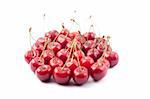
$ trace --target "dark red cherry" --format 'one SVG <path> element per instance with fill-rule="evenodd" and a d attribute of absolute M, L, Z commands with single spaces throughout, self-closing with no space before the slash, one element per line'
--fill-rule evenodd
<path fill-rule="evenodd" d="M 67 52 L 67 49 L 61 49 L 61 50 L 57 52 L 56 56 L 60 59 L 65 63 L 69 55 L 69 52 Z"/>
<path fill-rule="evenodd" d="M 80 61 L 80 65 L 86 67 L 87 69 L 91 69 L 89 68 L 94 64 L 94 60 L 90 57 L 88 56 L 83 57 Z"/>
<path fill-rule="evenodd" d="M 88 33 L 83 34 L 84 38 L 86 38 L 86 40 L 94 40 L 95 38 L 95 33 L 91 32 L 86 32 Z"/>
<path fill-rule="evenodd" d="M 52 30 L 54 31 L 50 31 L 46 33 L 45 32 L 45 37 L 49 37 L 47 38 L 51 39 L 52 42 L 57 36 L 59 34 L 57 30 Z"/>
<path fill-rule="evenodd" d="M 59 67 L 63 66 L 63 61 L 60 59 L 56 57 L 52 58 L 49 62 L 49 64 L 52 68 L 53 70 L 55 67 Z"/>
<path fill-rule="evenodd" d="M 68 36 L 70 38 L 73 40 L 76 36 L 80 35 L 79 32 L 71 32 L 73 33 L 69 33 Z"/>
<path fill-rule="evenodd" d="M 39 57 L 35 57 L 35 58 L 31 60 L 30 64 L 31 68 L 31 69 L 34 73 L 35 71 L 38 67 L 42 65 L 42 61 L 44 61 Z"/>
<path fill-rule="evenodd" d="M 83 44 L 87 41 L 86 40 L 82 35 L 77 35 L 76 37 L 77 41 L 78 41 L 82 44 Z"/>
<path fill-rule="evenodd" d="M 91 66 L 91 71 L 90 69 L 91 73 L 91 77 L 96 81 L 101 80 L 106 74 L 109 67 L 107 66 L 108 65 L 102 62 L 97 62 L 95 63 Z"/>
<path fill-rule="evenodd" d="M 75 84 L 80 85 L 81 85 L 87 82 L 89 77 L 88 71 L 87 68 L 83 67 L 78 67 L 74 70 L 73 75 L 73 79 L 75 83 Z"/>
<path fill-rule="evenodd" d="M 60 34 L 57 39 L 57 43 L 58 41 L 61 45 L 63 49 L 69 41 L 70 41 L 72 40 L 64 35 Z"/>
<path fill-rule="evenodd" d="M 85 56 L 83 51 L 82 50 L 78 50 L 74 52 L 74 56 L 76 59 L 79 58 L 79 60 Z"/>
<path fill-rule="evenodd" d="M 65 67 L 64 68 L 60 67 L 56 67 L 54 70 L 53 75 L 53 77 L 56 83 L 61 84 L 68 84 L 70 80 L 71 76 L 71 70 L 69 68 Z"/>
<path fill-rule="evenodd" d="M 63 28 L 60 33 L 61 34 L 65 35 L 65 36 L 69 34 L 70 33 L 68 29 L 64 28 Z"/>
<path fill-rule="evenodd" d="M 47 46 L 48 51 L 49 50 L 53 50 L 55 54 L 60 50 L 61 50 L 62 47 L 60 43 L 56 42 L 50 42 Z"/>
<path fill-rule="evenodd" d="M 89 56 L 95 60 L 93 61 L 97 61 L 98 57 L 99 59 L 102 54 L 99 52 L 100 51 L 95 48 L 91 48 L 93 49 L 89 49 L 87 53 L 87 56 Z"/>
<path fill-rule="evenodd" d="M 55 55 L 53 50 L 44 50 L 43 54 L 42 58 L 43 57 L 45 65 L 46 64 L 50 63 L 49 62 Z"/>
<path fill-rule="evenodd" d="M 28 64 L 29 64 L 31 60 L 39 55 L 39 53 L 38 52 L 33 50 L 30 50 L 26 52 L 24 56 L 25 59 Z"/>
<path fill-rule="evenodd" d="M 106 55 L 106 59 L 110 62 L 110 68 L 111 68 L 117 65 L 118 61 L 119 61 L 119 57 L 117 53 L 113 51 L 109 53 L 107 57 Z"/>
<path fill-rule="evenodd" d="M 44 82 L 47 81 L 49 81 L 53 72 L 52 68 L 48 65 L 43 65 L 39 67 L 38 67 L 35 72 L 35 73 L 40 80 Z"/>
<path fill-rule="evenodd" d="M 76 67 L 77 69 L 78 63 L 76 59 L 72 59 L 66 62 L 66 67 L 67 67 L 73 72 Z"/>
<path fill-rule="evenodd" d="M 44 45 L 46 38 L 42 37 L 38 38 L 36 42 L 37 44 L 41 44 Z"/>
<path fill-rule="evenodd" d="M 44 48 L 44 46 L 43 45 L 39 43 L 40 44 L 36 43 L 34 45 L 33 43 L 32 50 L 38 51 L 39 55 L 41 54 Z"/>
<path fill-rule="evenodd" d="M 93 40 L 90 40 L 86 41 L 83 45 L 83 49 L 86 54 L 88 50 L 95 47 L 95 44 Z"/>

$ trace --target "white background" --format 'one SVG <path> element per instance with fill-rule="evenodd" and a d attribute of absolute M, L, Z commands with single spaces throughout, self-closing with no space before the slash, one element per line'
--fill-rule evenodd
<path fill-rule="evenodd" d="M 150 46 L 149 42 L 150 27 L 150 5 L 149 0 L 82 0 L 18 0 L 0 0 L 0 63 L 0 99 L 13 98 L 25 99 L 29 98 L 40 99 L 46 98 L 53 99 L 61 98 L 70 99 L 90 98 L 95 99 L 99 98 L 104 99 L 108 98 L 119 99 L 127 99 L 131 98 L 146 99 L 150 99 L 150 62 L 149 64 L 150 56 Z M 94 17 L 95 30 L 97 34 L 106 35 L 112 35 L 112 45 L 114 50 L 117 51 L 120 57 L 119 64 L 114 68 L 109 70 L 107 76 L 103 80 L 96 83 L 92 81 L 80 87 L 76 86 L 61 86 L 57 84 L 53 83 L 41 83 L 31 71 L 29 66 L 24 60 L 24 53 L 29 49 L 28 34 L 28 29 L 31 25 L 33 29 L 33 36 L 36 38 L 44 35 L 43 31 L 54 29 L 60 29 L 61 22 L 69 23 L 69 17 L 75 16 L 82 28 L 81 32 L 87 31 L 90 22 L 87 18 L 91 15 L 95 16 Z M 45 22 L 43 22 L 43 18 L 42 16 L 45 12 L 46 14 Z M 78 14 L 74 15 L 73 11 L 77 9 L 77 13 Z"/>

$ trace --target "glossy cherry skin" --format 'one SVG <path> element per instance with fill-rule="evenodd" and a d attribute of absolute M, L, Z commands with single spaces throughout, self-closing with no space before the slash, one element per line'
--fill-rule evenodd
<path fill-rule="evenodd" d="M 48 51 L 49 50 L 53 50 L 55 54 L 60 50 L 61 50 L 62 47 L 60 43 L 56 42 L 50 42 L 47 46 Z"/>
<path fill-rule="evenodd" d="M 97 46 L 97 48 L 101 55 L 102 55 L 105 48 L 104 45 L 100 44 Z M 107 51 L 112 51 L 112 49 L 110 45 L 107 45 Z"/>
<path fill-rule="evenodd" d="M 53 76 L 53 77 L 56 83 L 61 84 L 68 84 L 70 80 L 71 76 L 71 70 L 70 69 L 66 67 L 62 69 L 62 67 L 57 67 L 54 69 Z"/>
<path fill-rule="evenodd" d="M 73 79 L 75 83 L 75 84 L 80 85 L 81 85 L 87 82 L 89 77 L 88 71 L 87 68 L 83 67 L 78 67 L 74 70 L 73 75 Z"/>
<path fill-rule="evenodd" d="M 46 64 L 50 63 L 49 62 L 55 55 L 53 51 L 54 50 L 44 50 L 43 54 L 42 58 L 43 57 L 45 65 Z"/>
<path fill-rule="evenodd" d="M 38 38 L 36 42 L 37 44 L 41 44 L 44 45 L 44 44 L 46 40 L 47 39 L 43 37 L 39 37 L 41 38 Z"/>
<path fill-rule="evenodd" d="M 94 60 L 90 57 L 88 56 L 83 57 L 80 61 L 80 65 L 86 67 L 87 69 L 91 69 L 89 68 L 94 64 Z"/>
<path fill-rule="evenodd" d="M 74 52 L 74 56 L 77 60 L 79 57 L 79 60 L 85 56 L 83 51 L 82 50 L 78 50 Z"/>
<path fill-rule="evenodd" d="M 31 50 L 30 50 L 26 52 L 24 56 L 25 59 L 28 64 L 29 64 L 32 59 L 39 55 L 37 51 Z"/>
<path fill-rule="evenodd" d="M 65 48 L 66 44 L 70 41 L 72 40 L 70 38 L 65 36 L 65 35 L 60 34 L 57 39 L 57 43 L 58 42 L 61 44 L 62 48 Z"/>
<path fill-rule="evenodd" d="M 86 54 L 88 50 L 92 48 L 94 48 L 95 44 L 93 40 L 90 40 L 86 41 L 83 45 L 83 49 Z"/>
<path fill-rule="evenodd" d="M 50 31 L 46 33 L 45 32 L 45 37 L 49 37 L 47 38 L 51 39 L 52 42 L 58 35 L 59 34 L 57 30 L 53 30 L 51 31 Z"/>
<path fill-rule="evenodd" d="M 101 62 L 98 62 L 94 63 L 91 67 L 91 77 L 96 81 L 101 80 L 106 74 L 109 67 L 108 68 L 107 64 Z"/>
<path fill-rule="evenodd" d="M 39 55 L 41 54 L 44 48 L 44 46 L 43 45 L 39 43 L 40 44 L 36 43 L 34 45 L 33 43 L 32 50 L 38 51 Z"/>
<path fill-rule="evenodd" d="M 35 71 L 38 67 L 42 65 L 42 61 L 40 57 L 35 57 L 35 58 L 31 60 L 30 64 L 31 68 L 31 69 L 34 73 Z"/>
<path fill-rule="evenodd" d="M 53 72 L 52 68 L 48 65 L 43 65 L 39 67 L 38 67 L 35 72 L 35 73 L 40 80 L 44 82 L 47 81 L 49 81 Z"/>
<path fill-rule="evenodd" d="M 72 59 L 66 62 L 66 67 L 68 67 L 73 73 L 74 69 L 76 69 L 78 65 L 78 63 L 76 59 Z"/>
<path fill-rule="evenodd" d="M 95 38 L 95 33 L 91 32 L 88 32 L 83 34 L 84 38 L 86 38 L 86 40 L 94 40 Z"/>
<path fill-rule="evenodd" d="M 82 44 L 83 44 L 87 41 L 86 40 L 81 34 L 76 36 L 76 40 L 80 42 Z"/>
<path fill-rule="evenodd" d="M 68 36 L 70 38 L 73 40 L 76 36 L 80 35 L 79 32 L 71 32 L 73 33 L 69 33 Z"/>
<path fill-rule="evenodd" d="M 89 56 L 95 60 L 93 61 L 97 61 L 98 57 L 99 59 L 102 54 L 99 52 L 100 51 L 95 48 L 91 48 L 93 49 L 89 49 L 87 53 L 87 56 Z"/>
<path fill-rule="evenodd" d="M 106 59 L 110 62 L 110 68 L 111 68 L 117 65 L 118 61 L 119 61 L 119 57 L 117 53 L 113 51 L 109 53 L 107 57 L 106 55 Z"/>
<path fill-rule="evenodd" d="M 56 57 L 52 58 L 49 62 L 49 64 L 52 68 L 53 69 L 57 68 L 55 67 L 59 67 L 63 66 L 63 61 L 60 59 Z"/>
<path fill-rule="evenodd" d="M 69 52 L 67 52 L 67 49 L 61 49 L 61 50 L 57 52 L 56 56 L 60 59 L 65 63 L 66 61 L 69 56 Z"/>
<path fill-rule="evenodd" d="M 61 34 L 65 35 L 65 36 L 70 34 L 69 30 L 65 28 L 63 28 L 60 33 Z"/>

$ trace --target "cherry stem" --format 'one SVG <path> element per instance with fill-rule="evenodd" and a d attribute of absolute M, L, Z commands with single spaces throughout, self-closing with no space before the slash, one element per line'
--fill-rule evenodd
<path fill-rule="evenodd" d="M 78 55 L 77 56 L 77 61 L 80 69 L 80 67 L 81 67 Z M 75 51 L 77 51 L 76 44 L 78 43 L 75 43 L 75 47 L 74 45 L 75 49 Z"/>
<path fill-rule="evenodd" d="M 93 23 L 94 24 L 93 18 L 92 14 L 90 17 L 89 15 L 89 18 L 92 24 L 91 24 L 89 28 L 89 33 L 91 30 L 92 28 L 93 32 L 95 31 L 94 27 Z"/>

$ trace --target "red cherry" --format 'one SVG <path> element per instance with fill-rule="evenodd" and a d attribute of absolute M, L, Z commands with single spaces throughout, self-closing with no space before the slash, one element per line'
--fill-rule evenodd
<path fill-rule="evenodd" d="M 74 70 L 73 75 L 73 79 L 75 83 L 75 84 L 80 85 L 81 85 L 87 82 L 89 77 L 88 71 L 87 68 L 83 67 L 78 67 Z"/>
<path fill-rule="evenodd" d="M 70 33 L 68 29 L 65 28 L 64 27 L 60 33 L 61 34 L 66 35 Z"/>
<path fill-rule="evenodd" d="M 76 47 L 77 49 L 81 49 L 82 47 L 81 43 L 79 41 L 75 41 L 77 42 Z M 69 49 L 67 48 L 71 49 L 70 46 L 71 48 L 72 42 L 73 41 L 69 41 L 66 45 L 66 49 Z"/>
<path fill-rule="evenodd" d="M 87 69 L 91 69 L 89 68 L 94 64 L 94 60 L 90 57 L 88 56 L 84 57 L 80 60 L 80 65 L 86 67 Z"/>
<path fill-rule="evenodd" d="M 42 44 L 43 46 L 45 42 L 45 38 L 43 37 L 39 37 L 41 38 L 38 38 L 36 42 L 38 44 Z"/>
<path fill-rule="evenodd" d="M 68 54 L 67 49 L 61 49 L 61 50 L 57 52 L 56 56 L 59 58 L 65 63 L 69 55 L 69 52 Z"/>
<path fill-rule="evenodd" d="M 71 76 L 71 70 L 69 68 L 65 67 L 64 68 L 60 67 L 56 67 L 54 70 L 53 75 L 55 82 L 59 84 L 68 84 L 70 80 Z"/>
<path fill-rule="evenodd" d="M 40 55 L 42 53 L 44 46 L 43 45 L 39 43 L 40 44 L 36 43 L 34 45 L 33 43 L 32 50 L 38 51 Z"/>
<path fill-rule="evenodd" d="M 40 54 L 36 51 L 32 50 L 28 51 L 27 51 L 24 56 L 25 59 L 28 64 L 29 64 L 32 59 L 39 55 Z"/>
<path fill-rule="evenodd" d="M 73 59 L 74 60 L 70 60 L 66 62 L 66 67 L 67 67 L 72 71 L 74 71 L 75 68 L 77 68 L 78 64 L 77 60 Z"/>
<path fill-rule="evenodd" d="M 91 74 L 92 78 L 96 81 L 101 80 L 106 74 L 109 67 L 108 68 L 107 64 L 101 62 L 98 62 L 94 63 L 91 67 Z"/>
<path fill-rule="evenodd" d="M 79 60 L 85 56 L 82 50 L 78 50 L 74 52 L 74 56 L 76 59 L 79 58 Z"/>
<path fill-rule="evenodd" d="M 87 53 L 87 56 L 89 56 L 95 60 L 93 61 L 97 61 L 98 57 L 99 59 L 102 54 L 95 48 L 91 48 L 93 49 L 89 49 Z"/>
<path fill-rule="evenodd" d="M 83 49 L 86 54 L 87 52 L 87 51 L 95 46 L 95 44 L 93 40 L 90 40 L 86 41 L 83 45 Z"/>
<path fill-rule="evenodd" d="M 70 41 L 72 40 L 64 35 L 60 34 L 57 39 L 57 40 L 61 45 L 63 48 L 64 48 L 69 41 Z"/>
<path fill-rule="evenodd" d="M 54 31 L 50 31 L 46 33 L 45 32 L 45 37 L 47 37 L 53 41 L 57 36 L 59 33 L 58 34 L 57 30 L 52 30 Z"/>
<path fill-rule="evenodd" d="M 35 72 L 35 73 L 40 80 L 44 82 L 47 81 L 49 81 L 52 74 L 52 68 L 48 65 L 43 65 L 39 67 L 38 67 Z"/>
<path fill-rule="evenodd" d="M 38 67 L 42 65 L 42 61 L 40 57 L 35 57 L 35 58 L 31 60 L 30 64 L 31 68 L 31 69 L 34 73 L 35 71 Z"/>
<path fill-rule="evenodd" d="M 119 57 L 117 53 L 113 51 L 109 53 L 107 57 L 106 55 L 106 59 L 110 62 L 110 68 L 111 68 L 117 65 L 118 61 L 119 61 Z"/>
<path fill-rule="evenodd" d="M 49 50 L 53 50 L 55 54 L 60 50 L 61 50 L 62 46 L 57 42 L 50 42 L 47 46 L 48 51 Z"/>
<path fill-rule="evenodd" d="M 55 67 L 59 67 L 63 66 L 63 61 L 60 59 L 56 57 L 52 58 L 49 62 L 49 64 L 52 68 L 53 70 Z"/>
<path fill-rule="evenodd" d="M 95 38 L 95 33 L 91 32 L 88 32 L 83 35 L 84 37 L 85 38 L 87 39 L 85 40 L 94 40 Z"/>
<path fill-rule="evenodd" d="M 77 35 L 76 37 L 77 41 L 78 41 L 82 44 L 83 44 L 87 41 L 86 40 L 82 35 Z"/>
<path fill-rule="evenodd" d="M 101 55 L 102 55 L 105 48 L 104 45 L 100 44 L 97 46 L 97 48 L 99 51 Z M 109 45 L 107 45 L 107 51 L 112 51 L 111 46 Z"/>
<path fill-rule="evenodd" d="M 69 38 L 73 39 L 77 36 L 80 35 L 79 32 L 71 32 L 73 33 L 69 33 L 68 36 Z"/>
<path fill-rule="evenodd" d="M 54 52 L 51 50 L 44 50 L 43 55 L 44 63 L 47 64 L 48 64 L 51 59 L 55 56 Z"/>

